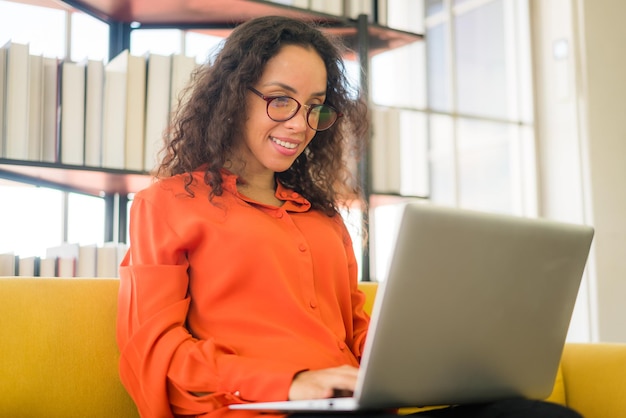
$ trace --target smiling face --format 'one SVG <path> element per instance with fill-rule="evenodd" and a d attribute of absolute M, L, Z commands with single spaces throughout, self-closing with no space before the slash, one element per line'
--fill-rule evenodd
<path fill-rule="evenodd" d="M 282 122 L 276 122 L 269 118 L 266 111 L 267 102 L 251 91 L 247 95 L 246 109 L 247 115 L 243 141 L 237 149 L 239 156 L 245 164 L 245 173 L 238 173 L 244 177 L 251 175 L 270 175 L 287 170 L 304 150 L 313 138 L 316 132 L 306 124 L 306 107 L 302 106 L 292 119 Z M 253 87 L 266 96 L 291 96 L 303 105 L 324 103 L 327 78 L 324 62 L 315 50 L 293 45 L 286 45 L 273 58 L 268 61 L 261 77 Z"/>

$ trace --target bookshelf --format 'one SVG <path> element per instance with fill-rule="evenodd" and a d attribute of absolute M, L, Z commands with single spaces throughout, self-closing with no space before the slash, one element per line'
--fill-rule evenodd
<path fill-rule="evenodd" d="M 318 24 L 328 32 L 341 37 L 349 48 L 358 53 L 363 47 L 363 29 L 359 27 L 358 20 L 261 0 L 211 0 L 192 2 L 181 0 L 161 1 L 157 2 L 150 0 L 63 0 L 66 4 L 92 15 L 111 25 L 111 48 L 114 56 L 127 46 L 126 35 L 130 33 L 132 24 L 142 29 L 171 28 L 189 29 L 216 36 L 225 37 L 237 25 L 253 18 L 269 15 L 282 15 Z M 399 47 L 422 39 L 423 35 L 389 28 L 370 21 L 366 29 L 368 43 L 367 48 L 369 54 L 376 54 L 386 50 Z M 354 56 L 347 58 L 358 58 Z"/>
<path fill-rule="evenodd" d="M 351 50 L 346 58 L 358 61 L 362 68 L 360 80 L 366 94 L 368 83 L 368 63 L 370 56 L 422 40 L 423 35 L 389 28 L 377 23 L 377 1 L 373 1 L 373 19 L 363 13 L 356 18 L 335 15 L 261 0 L 209 0 L 190 2 L 183 0 L 156 1 L 150 0 L 14 0 L 14 1 L 70 11 L 80 11 L 95 17 L 108 24 L 110 29 L 109 59 L 130 48 L 130 34 L 136 28 L 144 29 L 171 28 L 191 30 L 199 33 L 224 37 L 237 25 L 252 18 L 268 15 L 283 15 L 319 24 L 324 31 L 340 37 Z M 113 169 L 0 158 L 0 178 L 73 192 L 83 193 L 106 198 L 107 218 L 105 235 L 108 239 L 113 237 L 114 219 L 118 219 L 118 240 L 126 242 L 126 209 L 129 195 L 147 186 L 153 179 L 145 172 Z M 367 156 L 358 168 L 363 189 L 369 198 L 370 183 L 369 162 Z M 364 260 L 363 266 L 369 266 L 369 260 Z"/>
<path fill-rule="evenodd" d="M 92 167 L 24 160 L 15 160 L 0 158 L 0 178 L 24 183 L 28 183 L 43 187 L 47 187 L 69 192 L 80 193 L 95 196 L 103 196 L 116 193 L 128 195 L 148 186 L 152 178 L 144 172 L 123 170 L 98 167 Z"/>

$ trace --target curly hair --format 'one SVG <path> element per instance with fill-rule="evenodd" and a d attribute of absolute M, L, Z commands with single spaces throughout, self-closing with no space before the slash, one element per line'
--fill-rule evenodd
<path fill-rule="evenodd" d="M 360 195 L 360 190 L 349 168 L 349 162 L 360 158 L 368 125 L 367 105 L 362 98 L 355 98 L 348 82 L 342 57 L 345 52 L 340 42 L 311 24 L 285 17 L 269 16 L 251 20 L 238 26 L 224 42 L 214 61 L 200 66 L 195 70 L 165 136 L 164 156 L 155 173 L 158 178 L 188 173 L 186 188 L 191 195 L 192 171 L 205 170 L 204 180 L 211 188 L 210 199 L 223 193 L 220 171 L 228 160 L 234 157 L 237 138 L 241 138 L 246 119 L 246 112 L 241 110 L 249 87 L 254 85 L 260 78 L 268 61 L 286 45 L 294 45 L 314 49 L 322 59 L 327 71 L 326 102 L 340 110 L 344 116 L 328 130 L 318 132 L 305 150 L 285 172 L 276 173 L 277 180 L 307 198 L 313 207 L 331 215 L 335 214 L 342 199 Z"/>

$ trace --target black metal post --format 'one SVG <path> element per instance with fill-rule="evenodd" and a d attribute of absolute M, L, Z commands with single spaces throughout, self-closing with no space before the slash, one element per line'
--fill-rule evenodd
<path fill-rule="evenodd" d="M 114 214 L 115 206 L 115 194 L 107 194 L 104 196 L 105 208 L 104 242 L 110 242 L 114 240 L 114 230 L 115 218 Z"/>
<path fill-rule="evenodd" d="M 123 51 L 130 48 L 130 34 L 132 30 L 129 23 L 119 22 L 109 22 L 109 60 L 113 59 L 116 56 Z"/>
<path fill-rule="evenodd" d="M 361 256 L 361 262 L 362 280 L 367 281 L 371 280 L 370 273 L 370 254 L 369 231 L 369 210 L 371 190 L 370 167 L 370 142 L 371 133 L 367 132 L 367 150 L 362 157 L 359 164 L 359 179 L 360 185 L 365 201 L 365 206 L 362 211 L 362 221 L 363 229 L 368 236 L 368 240 L 363 248 Z M 369 53 L 368 16 L 364 14 L 358 15 L 357 26 L 358 49 L 360 68 L 361 66 L 360 79 L 360 87 L 363 100 L 369 103 Z"/>
<path fill-rule="evenodd" d="M 123 243 L 127 243 L 127 227 L 128 223 L 127 218 L 127 209 L 129 200 L 127 194 L 120 194 L 118 198 L 118 242 Z"/>

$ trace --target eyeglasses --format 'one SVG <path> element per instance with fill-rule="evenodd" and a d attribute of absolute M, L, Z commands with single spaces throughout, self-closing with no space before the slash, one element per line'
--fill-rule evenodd
<path fill-rule="evenodd" d="M 319 104 L 303 105 L 293 98 L 288 96 L 266 96 L 254 88 L 251 87 L 248 89 L 267 102 L 266 112 L 268 117 L 274 121 L 279 122 L 283 122 L 291 119 L 297 114 L 301 107 L 305 107 L 306 111 L 306 121 L 308 126 L 315 131 L 323 131 L 332 127 L 339 117 L 343 116 L 340 112 L 330 105 L 324 104 Z"/>

